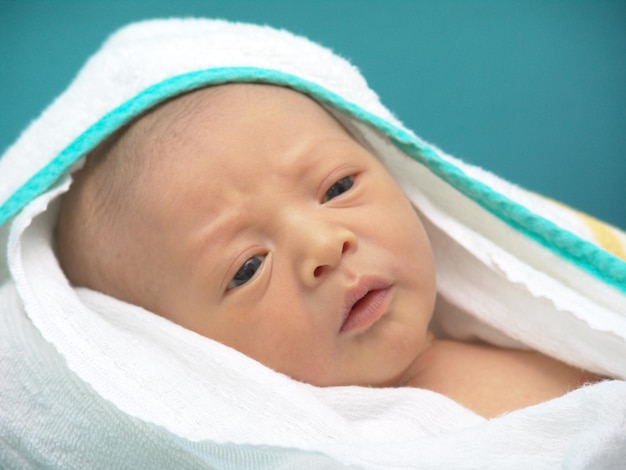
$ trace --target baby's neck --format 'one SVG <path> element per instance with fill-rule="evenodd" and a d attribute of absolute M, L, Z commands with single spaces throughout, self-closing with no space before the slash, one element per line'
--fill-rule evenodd
<path fill-rule="evenodd" d="M 402 385 L 428 389 L 447 396 L 480 415 L 489 418 L 511 411 L 543 402 L 563 395 L 585 384 L 600 381 L 600 377 L 575 368 L 536 352 L 505 349 L 478 343 L 467 343 L 456 341 L 434 339 L 429 349 L 417 359 L 403 379 Z"/>

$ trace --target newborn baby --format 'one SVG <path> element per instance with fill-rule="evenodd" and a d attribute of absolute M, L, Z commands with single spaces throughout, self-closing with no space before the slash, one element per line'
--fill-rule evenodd
<path fill-rule="evenodd" d="M 553 398 L 599 378 L 540 354 L 435 338 L 428 328 L 436 299 L 435 266 L 427 235 L 415 210 L 388 172 L 332 115 L 310 98 L 287 88 L 256 84 L 230 84 L 195 91 L 162 104 L 117 133 L 90 154 L 62 202 L 56 232 L 58 258 L 72 284 L 87 287 L 140 306 L 200 334 L 223 343 L 292 378 L 320 386 L 357 385 L 381 387 L 412 386 L 438 391 L 487 418 Z"/>

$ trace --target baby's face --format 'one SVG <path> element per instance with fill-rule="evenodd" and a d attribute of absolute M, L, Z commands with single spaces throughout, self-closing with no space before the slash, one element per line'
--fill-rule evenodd
<path fill-rule="evenodd" d="M 307 97 L 287 89 L 270 86 L 238 84 L 197 92 L 170 102 L 135 124 L 146 128 L 155 139 L 138 144 L 141 150 L 165 153 L 165 164 L 154 170 L 142 185 L 143 206 L 138 213 L 132 235 L 155 263 L 142 266 L 147 279 L 159 277 L 158 287 L 144 286 L 143 306 L 192 330 L 230 346 L 276 370 L 303 381 L 323 386 L 351 384 L 392 385 L 428 344 L 427 326 L 433 309 L 435 290 L 433 255 L 421 223 L 401 190 L 380 163 L 351 137 L 323 108 Z M 192 117 L 182 122 L 176 118 L 192 101 Z"/>

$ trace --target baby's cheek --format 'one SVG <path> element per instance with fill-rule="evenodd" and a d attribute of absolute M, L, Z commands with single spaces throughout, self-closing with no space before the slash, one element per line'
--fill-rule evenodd
<path fill-rule="evenodd" d="M 326 360 L 321 351 L 321 342 L 313 342 L 314 334 L 305 335 L 297 329 L 289 328 L 281 320 L 272 324 L 258 325 L 251 333 L 248 344 L 243 352 L 267 366 L 277 371 L 306 382 L 312 382 L 311 378 L 323 376 Z"/>

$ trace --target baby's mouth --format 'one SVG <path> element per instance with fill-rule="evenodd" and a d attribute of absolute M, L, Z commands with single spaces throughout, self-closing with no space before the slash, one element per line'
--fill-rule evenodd
<path fill-rule="evenodd" d="M 344 318 L 340 329 L 340 333 L 356 332 L 365 330 L 386 313 L 391 299 L 391 286 L 381 281 L 374 280 L 360 282 L 353 288 L 347 292 L 344 305 Z"/>

